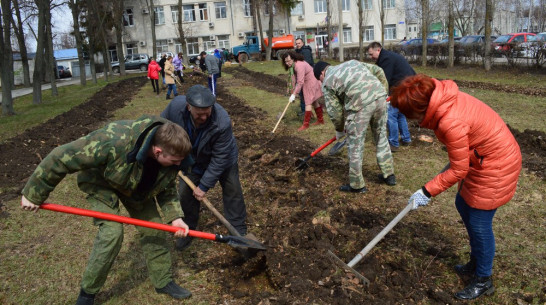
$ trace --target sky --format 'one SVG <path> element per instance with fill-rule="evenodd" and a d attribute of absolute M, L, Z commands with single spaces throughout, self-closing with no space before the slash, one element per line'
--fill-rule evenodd
<path fill-rule="evenodd" d="M 52 15 L 53 33 L 54 35 L 60 33 L 69 33 L 72 29 L 72 15 L 68 5 L 63 5 L 65 6 L 59 7 L 52 11 Z M 27 36 L 27 46 L 28 52 L 36 52 L 36 41 L 33 36 L 30 32 Z M 37 24 L 37 17 L 33 24 L 33 27 L 36 28 Z"/>

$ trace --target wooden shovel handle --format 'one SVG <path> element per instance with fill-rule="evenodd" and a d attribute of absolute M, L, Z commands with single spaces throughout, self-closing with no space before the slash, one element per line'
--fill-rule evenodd
<path fill-rule="evenodd" d="M 275 126 L 273 130 L 272 131 L 273 134 L 276 130 L 279 124 L 288 108 L 291 102 L 289 101 L 285 107 Z"/>
<path fill-rule="evenodd" d="M 210 202 L 205 196 L 201 202 L 206 205 L 209 210 L 218 218 L 223 225 L 227 228 L 231 235 L 238 236 L 240 237 L 241 235 L 225 218 Z M 182 178 L 187 185 L 193 190 L 196 188 L 195 184 L 186 176 L 182 174 L 183 173 L 179 171 L 178 175 Z"/>

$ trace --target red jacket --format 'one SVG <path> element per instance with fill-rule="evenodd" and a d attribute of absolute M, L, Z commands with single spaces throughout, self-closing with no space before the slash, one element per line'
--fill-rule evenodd
<path fill-rule="evenodd" d="M 519 146 L 509 129 L 500 116 L 488 106 L 474 97 L 459 91 L 457 85 L 451 80 L 442 81 L 434 80 L 436 87 L 432 95 L 424 119 L 419 126 L 434 130 L 438 140 L 446 145 L 450 162 L 450 169 L 438 175 L 428 182 L 425 187 L 431 195 L 435 196 L 459 182 L 459 192 L 468 205 L 474 208 L 485 210 L 492 210 L 508 202 L 514 195 L 521 167 L 522 159 Z"/>
<path fill-rule="evenodd" d="M 153 60 L 149 63 L 148 68 L 148 77 L 151 79 L 158 79 L 159 77 L 159 72 L 161 69 L 161 68 L 158 63 L 154 60 Z"/>

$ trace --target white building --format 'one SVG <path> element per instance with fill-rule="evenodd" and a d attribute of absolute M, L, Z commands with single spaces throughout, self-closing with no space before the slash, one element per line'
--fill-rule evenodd
<path fill-rule="evenodd" d="M 183 27 L 188 49 L 182 51 L 177 27 L 178 17 L 177 0 L 154 0 L 154 12 L 149 12 L 145 0 L 126 0 L 125 5 L 125 31 L 123 42 L 125 54 L 142 53 L 155 54 L 168 51 L 175 53 L 181 52 L 186 55 L 196 55 L 201 51 L 213 48 L 224 48 L 229 49 L 244 42 L 245 35 L 254 33 L 253 11 L 250 5 L 250 0 L 184 0 L 183 5 Z M 326 36 L 326 0 L 303 0 L 289 12 L 281 12 L 279 7 L 274 7 L 274 36 L 285 34 L 293 34 L 296 38 L 300 37 L 315 50 L 323 47 Z M 379 10 L 380 3 L 385 7 L 385 43 L 402 40 L 406 36 L 404 0 L 361 0 L 363 5 L 364 42 L 381 41 L 381 26 Z M 342 0 L 343 26 L 342 36 L 345 47 L 358 45 L 358 8 L 356 0 Z M 330 46 L 337 47 L 339 18 L 338 7 L 339 3 L 333 0 L 332 16 L 333 36 Z M 157 50 L 153 53 L 149 13 L 155 14 Z M 263 31 L 268 31 L 269 13 L 265 10 L 261 16 Z"/>

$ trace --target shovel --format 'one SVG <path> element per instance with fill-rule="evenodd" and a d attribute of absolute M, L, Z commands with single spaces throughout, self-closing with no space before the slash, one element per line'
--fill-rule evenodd
<path fill-rule="evenodd" d="M 340 152 L 340 151 L 345 145 L 347 141 L 347 138 L 344 139 L 344 140 L 333 145 L 333 147 L 329 150 L 328 155 L 331 156 L 335 155 Z"/>
<path fill-rule="evenodd" d="M 279 124 L 288 108 L 291 102 L 289 101 L 285 107 L 276 124 L 274 128 L 271 133 L 273 134 L 276 130 Z"/>
<path fill-rule="evenodd" d="M 408 204 L 372 241 L 370 241 L 347 265 L 332 252 L 328 249 L 328 254 L 333 260 L 337 264 L 342 268 L 350 271 L 355 274 L 358 278 L 362 280 L 364 284 L 369 285 L 369 280 L 354 269 L 352 268 L 384 237 L 408 212 L 412 210 L 413 206 L 412 204 Z"/>
<path fill-rule="evenodd" d="M 329 140 L 317 149 L 304 159 L 299 158 L 301 159 L 296 160 L 295 165 L 297 170 L 304 170 L 310 166 L 307 162 L 308 161 L 317 154 L 336 140 L 335 136 Z"/>
<path fill-rule="evenodd" d="M 44 203 L 39 207 L 42 209 L 59 212 L 102 219 L 144 227 L 175 233 L 182 229 L 179 227 L 141 220 L 133 218 L 95 211 L 49 203 Z M 225 236 L 218 234 L 207 233 L 193 230 L 188 230 L 188 236 L 215 241 L 217 242 L 226 243 L 234 248 L 247 249 L 266 250 L 265 246 L 259 242 L 238 236 Z"/>

